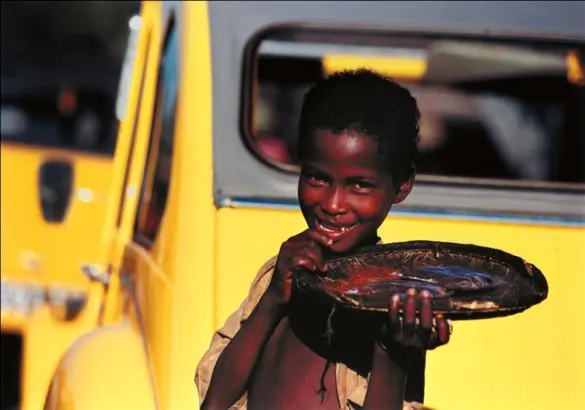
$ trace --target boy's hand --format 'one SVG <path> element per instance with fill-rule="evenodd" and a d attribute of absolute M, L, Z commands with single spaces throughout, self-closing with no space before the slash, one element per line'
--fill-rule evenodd
<path fill-rule="evenodd" d="M 434 314 L 432 308 L 432 297 L 429 291 L 423 290 L 418 295 L 415 289 L 408 289 L 403 303 L 398 295 L 394 295 L 390 301 L 388 335 L 387 336 L 391 343 L 397 343 L 405 347 L 414 347 L 414 348 L 431 350 L 448 343 L 451 333 L 451 328 L 449 323 L 443 315 L 439 314 Z M 417 315 L 417 306 L 419 307 Z"/>
<path fill-rule="evenodd" d="M 291 276 L 295 268 L 299 267 L 303 267 L 311 271 L 322 271 L 323 267 L 322 247 L 328 247 L 332 244 L 332 240 L 324 233 L 312 230 L 307 230 L 299 234 L 290 238 L 286 241 L 281 246 L 276 264 L 275 271 L 268 289 L 272 296 L 276 298 L 278 304 L 283 305 L 287 304 L 290 298 L 291 290 Z"/>

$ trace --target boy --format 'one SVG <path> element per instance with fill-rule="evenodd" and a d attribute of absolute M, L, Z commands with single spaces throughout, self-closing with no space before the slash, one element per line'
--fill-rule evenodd
<path fill-rule="evenodd" d="M 378 243 L 377 229 L 385 219 L 393 204 L 403 201 L 411 190 L 414 179 L 414 164 L 419 134 L 419 113 L 416 102 L 407 90 L 389 79 L 364 69 L 336 74 L 314 86 L 305 97 L 300 120 L 298 150 L 301 167 L 298 188 L 298 197 L 308 229 L 283 243 L 277 257 L 270 260 L 261 268 L 245 301 L 214 337 L 210 348 L 199 364 L 195 378 L 204 409 L 222 410 L 233 409 L 382 409 L 423 408 L 425 350 L 447 343 L 450 335 L 449 324 L 440 314 L 433 317 L 430 293 L 409 290 L 403 302 L 398 296 L 391 299 L 388 324 L 381 331 L 379 341 L 367 352 L 358 351 L 358 365 L 350 367 L 343 363 L 336 363 L 336 371 L 327 371 L 327 361 L 303 344 L 289 326 L 286 310 L 291 290 L 291 270 L 300 266 L 320 274 L 327 259 L 349 253 L 360 247 Z"/>

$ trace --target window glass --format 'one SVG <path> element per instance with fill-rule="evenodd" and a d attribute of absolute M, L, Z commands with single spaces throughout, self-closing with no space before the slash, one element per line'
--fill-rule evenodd
<path fill-rule="evenodd" d="M 160 228 L 166 206 L 170 183 L 176 113 L 176 108 L 178 88 L 178 41 L 175 27 L 171 25 L 163 50 L 159 71 L 151 136 L 136 224 L 135 235 L 136 239 L 142 242 L 151 243 L 155 240 Z"/>
<path fill-rule="evenodd" d="M 297 161 L 295 149 L 299 116 L 303 95 L 315 81 L 339 70 L 367 67 L 392 77 L 410 89 L 417 99 L 421 113 L 421 136 L 417 168 L 421 180 L 468 184 L 517 185 L 551 189 L 584 189 L 585 180 L 585 100 L 583 66 L 584 45 L 567 43 L 535 43 L 427 36 L 311 29 L 288 29 L 272 32 L 260 42 L 254 57 L 256 68 L 247 98 L 252 99 L 246 136 L 254 150 L 272 165 L 293 170 Z"/>
<path fill-rule="evenodd" d="M 89 7 L 72 2 L 53 3 L 39 2 L 10 2 L 2 4 L 1 25 L 1 113 L 2 125 L 0 139 L 5 142 L 36 146 L 53 147 L 92 153 L 112 155 L 115 147 L 118 123 L 115 113 L 116 92 L 120 77 L 124 49 L 128 41 L 129 20 L 139 6 L 139 2 L 131 1 L 113 5 L 94 4 Z M 107 20 L 95 19 L 96 13 Z M 108 26 L 104 31 L 101 26 Z"/>

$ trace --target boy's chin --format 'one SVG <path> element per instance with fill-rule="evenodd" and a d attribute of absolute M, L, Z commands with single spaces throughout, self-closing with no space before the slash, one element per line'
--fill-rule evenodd
<path fill-rule="evenodd" d="M 355 250 L 361 247 L 359 243 L 363 242 L 359 240 L 359 238 L 345 238 L 338 242 L 334 242 L 329 249 L 335 254 L 339 254 L 340 256 L 344 254 L 350 253 Z"/>
<path fill-rule="evenodd" d="M 348 238 L 344 238 L 338 242 L 334 242 L 330 247 L 331 252 L 340 256 L 350 253 L 365 246 L 371 246 L 376 244 L 378 240 L 377 235 L 366 235 L 363 238 L 362 235 L 357 235 L 359 236 Z M 367 239 L 371 237 L 371 239 Z"/>

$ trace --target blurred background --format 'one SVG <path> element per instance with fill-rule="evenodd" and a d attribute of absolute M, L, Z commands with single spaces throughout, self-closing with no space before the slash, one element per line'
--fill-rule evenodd
<path fill-rule="evenodd" d="M 31 259 L 15 250 L 36 248 L 30 245 L 28 227 L 48 243 L 35 250 L 39 253 L 48 252 L 58 259 L 61 253 L 75 251 L 68 247 L 46 249 L 59 243 L 59 237 L 50 232 L 39 232 L 29 218 L 36 215 L 37 168 L 41 168 L 41 204 L 45 221 L 62 221 L 67 206 L 65 193 L 72 176 L 61 162 L 53 164 L 45 157 L 64 156 L 74 163 L 82 155 L 95 162 L 109 162 L 115 147 L 118 125 L 115 109 L 122 64 L 129 38 L 131 17 L 139 12 L 140 1 L 89 1 L 85 2 L 63 1 L 1 1 L 1 93 L 0 130 L 2 145 L 2 182 L 1 186 L 2 230 L 2 286 L 1 395 L 0 409 L 19 409 L 20 391 L 21 340 L 11 325 L 10 308 L 40 303 L 40 292 L 32 293 L 38 296 L 22 296 L 18 289 L 14 290 L 5 281 L 18 280 L 32 286 L 43 286 L 51 282 L 62 283 L 60 275 L 44 282 L 20 264 L 22 256 L 29 263 L 35 264 L 34 251 Z M 109 185 L 108 174 L 97 165 L 88 184 L 97 194 L 105 195 Z M 81 228 L 91 232 L 88 221 Z"/>
<path fill-rule="evenodd" d="M 52 2 L 36 1 L 18 2 L 6 1 L 2 3 L 1 26 L 2 126 L 2 140 L 30 144 L 75 148 L 100 153 L 113 153 L 117 128 L 114 113 L 115 101 L 122 63 L 128 40 L 128 23 L 131 16 L 139 12 L 139 2 L 117 2 L 99 1 L 77 2 L 58 1 Z"/>

